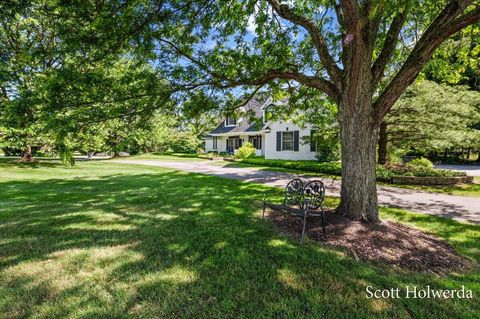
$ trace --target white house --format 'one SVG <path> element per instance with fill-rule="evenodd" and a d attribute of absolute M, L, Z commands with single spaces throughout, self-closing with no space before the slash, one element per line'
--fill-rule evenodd
<path fill-rule="evenodd" d="M 315 160 L 316 148 L 316 144 L 311 142 L 314 131 L 311 125 L 307 124 L 303 127 L 297 126 L 293 122 L 280 120 L 268 121 L 266 115 L 272 103 L 270 98 L 265 103 L 261 103 L 256 100 L 252 99 L 245 105 L 242 113 L 254 113 L 254 120 L 252 121 L 246 116 L 238 118 L 230 117 L 225 118 L 216 128 L 205 137 L 205 152 L 234 153 L 246 142 L 251 142 L 256 148 L 256 156 L 263 156 L 267 159 L 310 160 Z"/>

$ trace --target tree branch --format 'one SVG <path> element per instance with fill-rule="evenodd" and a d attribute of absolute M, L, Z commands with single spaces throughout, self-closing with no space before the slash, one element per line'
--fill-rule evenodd
<path fill-rule="evenodd" d="M 255 78 L 230 79 L 226 77 L 221 73 L 210 69 L 205 63 L 189 54 L 170 41 L 163 39 L 159 40 L 171 46 L 177 54 L 181 55 L 197 66 L 202 70 L 210 75 L 214 79 L 200 83 L 194 84 L 193 87 L 198 87 L 204 85 L 210 85 L 219 88 L 231 88 L 236 86 L 249 85 L 263 85 L 274 79 L 294 80 L 304 85 L 319 89 L 325 93 L 330 97 L 337 102 L 339 101 L 339 92 L 336 86 L 331 82 L 320 77 L 313 76 L 309 76 L 299 72 L 276 70 L 270 70 Z"/>
<path fill-rule="evenodd" d="M 387 32 L 382 50 L 372 66 L 372 77 L 373 85 L 376 86 L 384 75 L 384 71 L 393 54 L 395 50 L 396 45 L 398 42 L 399 35 L 407 16 L 407 10 L 405 10 L 396 15 L 393 20 Z"/>
<path fill-rule="evenodd" d="M 409 85 L 412 84 L 424 66 L 432 56 L 435 50 L 442 44 L 444 40 L 463 28 L 472 24 L 480 20 L 480 10 L 478 7 L 471 11 L 460 16 L 459 15 L 471 4 L 471 0 L 462 1 L 458 0 L 452 0 L 430 25 L 421 37 L 413 49 L 403 65 L 389 84 L 378 98 L 374 104 L 377 120 L 381 120 Z"/>
<path fill-rule="evenodd" d="M 329 52 L 328 46 L 325 39 L 322 35 L 321 29 L 310 19 L 295 13 L 288 5 L 281 4 L 276 0 L 266 0 L 274 9 L 278 15 L 296 25 L 300 25 L 308 32 L 311 37 L 317 51 L 317 53 L 321 62 L 326 69 L 332 81 L 337 88 L 340 89 L 342 84 L 342 72 L 332 57 Z"/>
<path fill-rule="evenodd" d="M 342 10 L 343 14 L 342 16 L 344 20 L 345 26 L 348 32 L 354 32 L 357 28 L 358 24 L 362 19 L 361 14 L 361 10 L 358 4 L 355 0 L 341 0 L 340 3 L 340 7 Z"/>
<path fill-rule="evenodd" d="M 471 25 L 480 20 L 480 5 L 473 10 L 467 13 L 456 19 L 448 26 L 447 31 L 448 36 L 450 36 L 470 25 Z"/>

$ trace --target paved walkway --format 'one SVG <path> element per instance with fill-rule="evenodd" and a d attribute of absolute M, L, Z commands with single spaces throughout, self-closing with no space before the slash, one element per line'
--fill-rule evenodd
<path fill-rule="evenodd" d="M 378 197 L 380 205 L 391 207 L 404 209 L 417 212 L 435 215 L 460 221 L 466 221 L 480 225 L 480 198 L 455 196 L 418 191 L 393 187 L 378 186 Z M 146 160 L 115 160 L 119 163 L 138 164 L 163 167 L 190 172 L 213 175 L 220 177 L 258 183 L 276 187 L 284 187 L 289 180 L 298 177 L 305 179 L 315 178 L 307 175 L 300 175 L 271 171 L 267 171 L 254 167 L 242 168 L 227 165 L 225 166 L 216 165 L 209 162 L 177 162 Z M 328 196 L 339 196 L 340 190 L 340 182 L 329 179 L 324 180 Z"/>

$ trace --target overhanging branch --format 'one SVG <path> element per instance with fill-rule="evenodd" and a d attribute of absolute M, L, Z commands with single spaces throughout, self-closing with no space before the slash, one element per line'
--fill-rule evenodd
<path fill-rule="evenodd" d="M 396 16 L 394 18 L 387 32 L 382 50 L 372 66 L 372 75 L 373 85 L 376 86 L 379 82 L 383 76 L 386 67 L 392 56 L 395 51 L 395 48 L 398 42 L 399 35 L 405 21 L 407 14 L 407 10 L 405 9 Z"/>
<path fill-rule="evenodd" d="M 342 72 L 330 54 L 326 41 L 322 34 L 322 30 L 310 19 L 294 12 L 288 5 L 282 4 L 276 0 L 266 0 L 273 8 L 278 15 L 296 25 L 303 27 L 310 35 L 314 44 L 318 55 L 321 62 L 326 69 L 334 85 L 340 90 L 342 83 Z"/>
<path fill-rule="evenodd" d="M 415 46 L 403 65 L 389 84 L 378 98 L 374 104 L 377 120 L 381 120 L 405 90 L 415 79 L 421 71 L 424 66 L 432 56 L 435 50 L 449 37 L 458 31 L 480 20 L 480 8 L 478 7 L 466 13 L 463 13 L 467 7 L 471 4 L 471 0 L 464 1 L 456 0 L 452 0 L 430 25 Z"/>
<path fill-rule="evenodd" d="M 331 98 L 337 102 L 339 101 L 339 92 L 336 86 L 331 82 L 323 78 L 315 76 L 309 76 L 299 72 L 293 71 L 273 70 L 269 70 L 258 76 L 241 77 L 237 79 L 232 79 L 227 77 L 223 74 L 212 69 L 204 62 L 183 50 L 170 41 L 163 39 L 159 40 L 167 44 L 178 54 L 184 57 L 197 66 L 203 71 L 210 75 L 213 79 L 197 83 L 191 84 L 192 89 L 193 88 L 210 85 L 219 88 L 231 88 L 244 85 L 252 85 L 254 86 L 263 85 L 275 79 L 294 80 L 304 85 L 321 90 Z"/>

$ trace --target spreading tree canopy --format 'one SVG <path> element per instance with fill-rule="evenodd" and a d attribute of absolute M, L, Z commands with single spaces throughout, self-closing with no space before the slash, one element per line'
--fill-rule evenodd
<path fill-rule="evenodd" d="M 375 150 L 380 124 L 395 102 L 415 79 L 440 45 L 459 31 L 478 22 L 480 18 L 480 0 L 304 0 L 292 1 L 270 0 L 189 0 L 104 0 L 69 1 L 47 0 L 28 1 L 16 0 L 15 6 L 1 5 L 3 34 L 2 45 L 9 50 L 2 58 L 2 72 L 14 61 L 24 63 L 8 40 L 12 21 L 23 21 L 35 11 L 42 15 L 38 30 L 51 24 L 53 33 L 22 31 L 21 38 L 26 39 L 27 67 L 22 70 L 26 80 L 36 65 L 50 57 L 54 58 L 49 65 L 41 66 L 43 75 L 50 69 L 55 79 L 51 88 L 62 79 L 64 86 L 51 90 L 40 96 L 51 97 L 41 101 L 56 112 L 66 106 L 74 111 L 91 106 L 92 113 L 102 106 L 106 113 L 112 96 L 94 88 L 86 74 L 97 80 L 95 65 L 107 65 L 121 58 L 150 63 L 158 71 L 149 83 L 168 84 L 168 89 L 153 94 L 175 99 L 200 92 L 207 97 L 248 92 L 250 97 L 267 85 L 274 96 L 283 91 L 287 93 L 292 104 L 307 104 L 320 99 L 308 99 L 323 93 L 337 105 L 342 149 L 342 186 L 339 210 L 349 217 L 374 222 L 379 221 L 375 177 Z M 8 79 L 0 78 L 4 101 L 10 105 L 12 94 L 19 96 L 21 84 L 13 84 L 9 92 L 8 86 L 15 82 L 15 71 L 7 70 Z M 43 52 L 42 45 L 29 45 L 43 41 L 53 47 Z M 136 92 L 148 93 L 148 84 Z M 32 90 L 22 90 L 28 97 Z"/>
<path fill-rule="evenodd" d="M 158 3 L 162 18 L 149 23 L 148 39 L 153 41 L 152 51 L 157 53 L 155 61 L 176 86 L 197 90 L 201 89 L 226 90 L 241 86 L 253 93 L 268 84 L 272 91 L 287 90 L 291 96 L 301 93 L 322 92 L 337 104 L 342 148 L 342 181 L 340 211 L 349 217 L 374 222 L 379 221 L 375 177 L 375 151 L 380 123 L 396 101 L 414 80 L 442 42 L 459 31 L 479 21 L 480 17 L 480 2 L 476 0 L 457 0 L 427 1 L 405 0 L 398 1 L 348 0 L 333 1 L 327 0 L 282 1 L 278 0 L 239 0 L 199 1 L 162 1 Z"/>
<path fill-rule="evenodd" d="M 0 2 L 0 147 L 21 150 L 23 161 L 32 160 L 32 149 L 47 145 L 60 153 L 71 154 L 72 141 L 92 134 L 92 126 L 107 121 L 116 122 L 118 128 L 126 126 L 117 123 L 128 123 L 129 129 L 145 122 L 144 118 L 152 114 L 152 110 L 168 106 L 170 94 L 162 77 L 145 59 L 142 54 L 134 54 L 143 47 L 135 38 L 145 24 L 145 12 L 138 1 L 130 5 L 121 1 L 90 1 L 70 2 L 51 0 L 9 0 Z"/>

